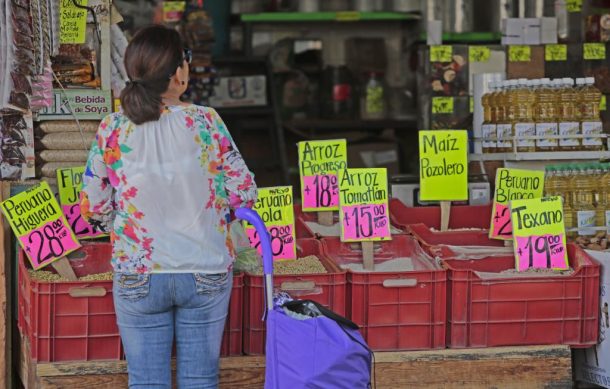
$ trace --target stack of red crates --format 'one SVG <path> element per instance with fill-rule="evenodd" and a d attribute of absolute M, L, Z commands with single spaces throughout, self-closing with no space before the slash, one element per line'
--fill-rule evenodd
<path fill-rule="evenodd" d="M 20 250 L 18 276 L 19 292 L 18 315 L 18 327 L 22 335 L 27 337 L 30 344 L 31 358 L 40 362 L 105 360 L 115 360 L 124 358 L 112 297 L 112 281 L 86 281 L 53 283 L 38 281 L 31 278 L 28 272 L 29 264 L 22 250 Z M 221 354 L 225 356 L 242 354 L 242 313 L 244 289 L 244 275 L 235 273 L 229 310 L 222 345 Z M 110 243 L 88 242 L 79 250 L 69 255 L 72 266 L 77 276 L 107 272 L 112 271 L 110 262 L 112 249 Z M 81 291 L 94 289 L 100 296 L 77 297 Z"/>

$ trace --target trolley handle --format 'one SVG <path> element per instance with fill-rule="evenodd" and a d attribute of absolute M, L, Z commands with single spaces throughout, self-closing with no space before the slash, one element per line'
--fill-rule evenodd
<path fill-rule="evenodd" d="M 235 211 L 235 216 L 239 219 L 247 221 L 254 226 L 260 238 L 263 260 L 263 268 L 265 283 L 265 289 L 266 305 L 268 310 L 273 310 L 273 255 L 270 236 L 263 222 L 257 212 L 247 208 L 240 208 Z"/>

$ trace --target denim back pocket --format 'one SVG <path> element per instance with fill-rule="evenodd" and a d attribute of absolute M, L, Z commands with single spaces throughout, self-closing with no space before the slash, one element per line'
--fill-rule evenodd
<path fill-rule="evenodd" d="M 131 274 L 124 273 L 116 275 L 115 282 L 118 296 L 124 299 L 134 301 L 145 297 L 149 294 L 150 286 L 150 274 Z"/>
<path fill-rule="evenodd" d="M 219 294 L 226 290 L 228 286 L 229 282 L 229 273 L 208 274 L 202 273 L 193 273 L 194 278 L 196 287 L 197 294 L 202 295 L 206 295 L 211 296 Z"/>

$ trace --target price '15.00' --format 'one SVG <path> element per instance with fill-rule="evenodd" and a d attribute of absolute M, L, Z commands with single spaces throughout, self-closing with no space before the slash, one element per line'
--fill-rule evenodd
<path fill-rule="evenodd" d="M 356 238 L 368 238 L 372 237 L 377 229 L 381 229 L 387 226 L 387 222 L 385 205 L 367 205 L 363 206 L 357 206 L 353 207 L 349 210 L 344 212 L 344 221 L 345 225 L 354 229 Z"/>

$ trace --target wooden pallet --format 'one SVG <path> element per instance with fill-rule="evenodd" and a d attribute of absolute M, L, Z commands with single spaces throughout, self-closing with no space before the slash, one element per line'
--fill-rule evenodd
<path fill-rule="evenodd" d="M 516 347 L 458 350 L 439 350 L 415 352 L 388 352 L 376 353 L 375 360 L 376 388 L 467 388 L 471 389 L 486 388 L 522 389 L 533 388 L 572 388 L 572 370 L 570 349 L 565 346 L 534 346 L 530 347 Z M 29 345 L 22 339 L 22 350 L 19 373 L 26 389 L 35 388 L 59 388 L 82 389 L 107 388 L 118 389 L 127 387 L 126 361 L 107 361 L 52 363 L 37 363 L 29 359 Z M 252 356 L 221 358 L 220 388 L 233 389 L 245 388 L 254 389 L 263 387 L 264 377 L 264 357 Z"/>

